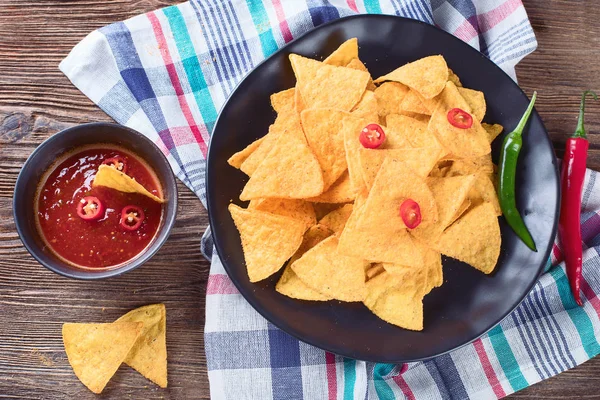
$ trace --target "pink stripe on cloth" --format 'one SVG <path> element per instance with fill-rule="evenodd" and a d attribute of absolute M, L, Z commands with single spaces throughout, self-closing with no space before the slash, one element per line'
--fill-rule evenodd
<path fill-rule="evenodd" d="M 211 274 L 208 279 L 207 286 L 207 295 L 230 294 L 239 294 L 239 292 L 231 280 L 228 275 L 222 274 Z"/>
<path fill-rule="evenodd" d="M 473 344 L 482 366 L 489 383 L 493 390 L 495 395 L 499 399 L 506 396 L 506 395 L 491 364 L 482 342 L 481 339 L 477 339 Z"/>
<path fill-rule="evenodd" d="M 336 366 L 335 355 L 329 352 L 325 352 L 326 366 L 326 374 L 328 389 L 328 400 L 337 400 L 337 381 Z"/>
<path fill-rule="evenodd" d="M 412 391 L 401 374 L 398 374 L 392 378 L 393 380 L 397 385 L 408 400 L 415 400 L 415 397 Z"/>
<path fill-rule="evenodd" d="M 478 33 L 472 25 L 469 20 L 465 20 L 453 33 L 455 36 L 466 42 L 468 42 L 477 36 L 478 36 Z"/>
<path fill-rule="evenodd" d="M 171 82 L 174 88 L 183 114 L 190 128 L 195 140 L 198 144 L 204 158 L 207 156 L 207 145 L 203 138 L 196 122 L 194 119 L 184 93 L 172 59 L 164 33 L 155 12 L 151 12 L 146 14 L 150 22 L 157 40 L 160 51 Z"/>
<path fill-rule="evenodd" d="M 600 318 L 600 300 L 597 295 L 587 281 L 582 277 L 581 284 L 581 289 L 584 295 L 592 306 Z"/>
<path fill-rule="evenodd" d="M 355 0 L 347 0 L 347 3 L 348 5 L 353 11 L 358 13 L 359 11 L 357 6 Z"/>
<path fill-rule="evenodd" d="M 475 29 L 467 18 L 453 33 L 457 37 L 466 42 L 468 42 L 480 34 L 488 31 L 507 18 L 517 9 L 524 6 L 523 5 L 521 0 L 508 0 L 496 8 L 483 14 L 477 15 L 477 20 L 479 32 Z"/>
<path fill-rule="evenodd" d="M 285 13 L 280 0 L 272 0 L 273 6 L 274 6 L 276 15 L 279 22 L 279 26 L 285 43 L 287 43 L 294 39 L 293 38 L 286 18 Z"/>

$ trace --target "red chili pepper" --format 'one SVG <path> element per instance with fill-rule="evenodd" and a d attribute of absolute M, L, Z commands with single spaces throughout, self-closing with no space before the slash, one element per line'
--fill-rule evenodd
<path fill-rule="evenodd" d="M 138 229 L 141 225 L 145 218 L 145 215 L 143 211 L 140 207 L 134 205 L 130 205 L 123 208 L 121 212 L 120 222 L 120 226 L 124 229 L 128 231 L 134 231 Z"/>
<path fill-rule="evenodd" d="M 465 111 L 459 108 L 454 108 L 449 110 L 447 114 L 447 118 L 450 124 L 457 128 L 464 129 L 468 129 L 472 127 L 473 123 L 473 119 L 471 115 Z"/>
<path fill-rule="evenodd" d="M 421 222 L 422 218 L 419 204 L 411 199 L 407 199 L 401 204 L 400 209 L 400 215 L 403 221 L 407 228 L 412 229 L 416 228 Z"/>
<path fill-rule="evenodd" d="M 576 132 L 566 141 L 566 148 L 561 170 L 561 186 L 562 196 L 559 227 L 559 233 L 566 265 L 567 274 L 574 299 L 579 306 L 583 305 L 580 294 L 580 286 L 582 275 L 582 248 L 580 218 L 581 206 L 581 199 L 586 167 L 587 152 L 589 145 L 584 127 L 585 98 L 587 94 L 592 95 L 594 99 L 598 100 L 597 94 L 588 90 L 583 93 L 580 106 L 579 118 Z"/>
<path fill-rule="evenodd" d="M 103 203 L 96 197 L 92 196 L 88 196 L 81 199 L 78 203 L 77 208 L 77 212 L 78 216 L 84 220 L 89 221 L 95 221 L 102 218 L 105 213 L 105 207 Z"/>
<path fill-rule="evenodd" d="M 113 167 L 119 171 L 126 173 L 127 171 L 127 164 L 126 159 L 120 156 L 114 156 L 116 157 L 109 158 L 105 160 L 104 160 L 102 164 L 105 164 Z"/>
<path fill-rule="evenodd" d="M 361 132 L 359 138 L 360 143 L 366 148 L 370 149 L 374 149 L 380 147 L 384 143 L 386 135 L 383 129 L 380 125 L 376 124 L 368 124 Z"/>

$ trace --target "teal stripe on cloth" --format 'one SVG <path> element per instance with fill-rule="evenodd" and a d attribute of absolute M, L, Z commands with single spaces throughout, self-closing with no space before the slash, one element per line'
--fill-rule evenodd
<path fill-rule="evenodd" d="M 364 0 L 364 5 L 367 13 L 370 13 L 381 14 L 382 12 L 379 2 L 379 0 Z"/>
<path fill-rule="evenodd" d="M 248 7 L 258 34 L 264 56 L 266 57 L 277 51 L 277 45 L 270 26 L 271 26 L 267 13 L 262 0 L 246 0 L 247 5 Z"/>
<path fill-rule="evenodd" d="M 217 117 L 217 113 L 196 53 L 184 19 L 180 9 L 176 6 L 163 8 L 163 12 L 167 18 L 176 43 L 179 54 L 190 86 L 204 122 L 209 133 L 211 133 Z"/>
<path fill-rule="evenodd" d="M 600 353 L 600 346 L 595 335 L 593 324 L 585 310 L 577 305 L 571 293 L 568 279 L 561 267 L 556 267 L 549 271 L 550 275 L 554 278 L 562 304 L 573 323 L 580 337 L 584 349 L 589 358 L 594 357 Z"/>
<path fill-rule="evenodd" d="M 373 378 L 374 386 L 379 399 L 394 399 L 395 396 L 391 388 L 384 379 L 383 377 L 388 375 L 394 368 L 394 364 L 376 364 L 374 368 L 373 374 Z"/>
<path fill-rule="evenodd" d="M 522 373 L 519 365 L 510 346 L 501 326 L 498 325 L 488 332 L 490 341 L 501 367 L 511 386 L 515 392 L 528 386 L 529 384 Z"/>
<path fill-rule="evenodd" d="M 354 392 L 356 380 L 356 361 L 352 359 L 344 358 L 344 400 L 354 400 Z"/>

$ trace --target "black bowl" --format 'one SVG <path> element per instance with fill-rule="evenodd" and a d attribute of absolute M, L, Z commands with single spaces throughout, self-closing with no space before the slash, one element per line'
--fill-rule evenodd
<path fill-rule="evenodd" d="M 558 218 L 559 190 L 557 165 L 551 142 L 538 114 L 534 112 L 526 130 L 517 175 L 517 203 L 540 251 L 532 252 L 521 242 L 501 217 L 502 248 L 495 274 L 486 275 L 453 259 L 444 258 L 444 286 L 433 290 L 425 299 L 424 328 L 422 332 L 406 331 L 382 321 L 361 304 L 355 303 L 297 301 L 281 295 L 274 290 L 279 274 L 257 284 L 250 283 L 247 275 L 239 236 L 227 209 L 232 198 L 236 203 L 247 176 L 227 164 L 227 157 L 266 133 L 275 116 L 269 101 L 270 94 L 294 86 L 295 80 L 288 58 L 289 52 L 322 59 L 348 38 L 357 37 L 360 45 L 360 56 L 374 77 L 380 76 L 407 62 L 429 55 L 442 54 L 466 87 L 484 91 L 487 103 L 486 121 L 500 123 L 509 131 L 515 127 L 528 104 L 528 98 L 510 77 L 483 55 L 455 37 L 425 23 L 393 16 L 363 15 L 338 20 L 318 28 L 289 44 L 253 70 L 235 90 L 222 110 L 213 134 L 209 150 L 207 180 L 209 217 L 217 251 L 227 272 L 241 293 L 256 310 L 275 325 L 305 342 L 347 357 L 378 362 L 402 362 L 426 359 L 452 350 L 477 338 L 499 322 L 519 304 L 533 286 L 547 261 L 556 232 Z M 494 144 L 493 156 L 497 159 L 503 135 Z"/>
<path fill-rule="evenodd" d="M 25 163 L 17 179 L 13 200 L 13 212 L 17 231 L 25 247 L 36 260 L 49 269 L 57 273 L 68 277 L 87 280 L 107 278 L 135 269 L 150 259 L 160 248 L 166 240 L 175 221 L 177 209 L 177 187 L 174 175 L 166 158 L 156 145 L 140 133 L 124 126 L 108 123 L 90 123 L 69 128 L 55 134 L 38 146 Z M 103 143 L 117 145 L 139 156 L 146 161 L 155 172 L 161 184 L 166 200 L 163 216 L 157 235 L 148 247 L 135 258 L 114 269 L 79 269 L 68 264 L 56 257 L 45 245 L 36 226 L 34 211 L 34 202 L 37 188 L 44 174 L 55 162 L 59 156 L 80 146 Z"/>

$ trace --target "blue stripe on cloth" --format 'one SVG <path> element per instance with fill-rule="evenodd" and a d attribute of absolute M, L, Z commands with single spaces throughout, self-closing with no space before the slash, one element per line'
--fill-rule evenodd
<path fill-rule="evenodd" d="M 423 363 L 427 369 L 435 384 L 441 396 L 442 400 L 451 400 L 452 398 L 451 394 L 448 391 L 448 389 L 444 383 L 443 379 L 434 361 L 431 360 L 423 362 Z"/>
<path fill-rule="evenodd" d="M 232 28 L 235 41 L 235 45 L 238 53 L 242 58 L 241 62 L 244 67 L 244 74 L 254 66 L 252 61 L 250 49 L 246 40 L 244 40 L 244 34 L 239 20 L 237 14 L 231 1 L 222 2 L 222 6 L 227 8 L 225 13 L 228 23 L 227 27 Z"/>
<path fill-rule="evenodd" d="M 318 26 L 322 24 L 339 18 L 340 16 L 338 9 L 336 7 L 332 6 L 325 0 L 308 0 L 307 3 L 309 12 L 313 26 Z"/>
<path fill-rule="evenodd" d="M 587 185 L 584 190 L 584 192 L 582 198 L 582 209 L 586 209 L 587 207 L 590 196 L 595 186 L 596 174 L 592 173 L 589 177 L 589 181 Z"/>
<path fill-rule="evenodd" d="M 344 387 L 343 400 L 354 400 L 354 393 L 356 378 L 356 361 L 348 358 L 344 358 Z"/>
<path fill-rule="evenodd" d="M 211 96 L 207 86 L 201 66 L 182 14 L 180 10 L 176 5 L 171 7 L 164 8 L 163 12 L 167 18 L 177 46 L 187 79 L 201 114 L 203 121 L 208 131 L 211 135 L 217 117 L 217 113 Z"/>
<path fill-rule="evenodd" d="M 367 13 L 370 13 L 381 14 L 382 12 L 379 2 L 379 0 L 364 0 L 364 5 Z"/>
<path fill-rule="evenodd" d="M 273 400 L 302 398 L 303 391 L 302 386 L 302 378 L 299 341 L 281 330 L 276 329 L 268 329 L 270 362 Z"/>
<path fill-rule="evenodd" d="M 376 364 L 374 368 L 373 373 L 374 386 L 377 393 L 379 399 L 394 399 L 395 397 L 393 391 L 386 381 L 385 382 L 385 378 L 391 373 L 395 366 L 394 364 Z"/>
<path fill-rule="evenodd" d="M 270 359 L 266 356 L 270 352 L 268 332 L 264 330 L 253 330 L 251 331 L 206 332 L 204 336 L 206 353 L 207 353 L 207 365 L 209 370 L 222 370 L 252 368 L 270 368 Z M 221 350 L 228 349 L 227 353 Z"/>
<path fill-rule="evenodd" d="M 504 373 L 514 391 L 520 390 L 528 386 L 528 383 L 520 370 L 520 366 L 517 361 L 501 326 L 500 324 L 488 331 L 488 336 L 489 338 L 497 358 Z"/>
<path fill-rule="evenodd" d="M 549 377 L 551 374 L 547 367 L 546 362 L 548 359 L 548 355 L 545 346 L 541 346 L 544 356 L 543 358 L 536 343 L 543 342 L 535 323 L 527 324 L 525 315 L 526 313 L 529 319 L 531 316 L 531 311 L 527 309 L 526 303 L 526 298 L 517 309 L 511 314 L 518 332 L 521 338 L 524 342 L 524 346 L 529 357 L 532 361 L 536 371 L 540 377 Z M 540 365 L 543 370 L 540 369 Z"/>
<path fill-rule="evenodd" d="M 270 55 L 276 51 L 278 47 L 274 37 L 267 13 L 262 0 L 246 0 L 246 2 L 253 20 L 262 47 L 263 55 L 266 57 Z"/>
<path fill-rule="evenodd" d="M 452 358 L 448 353 L 435 358 L 432 361 L 435 365 L 443 382 L 445 387 L 451 395 L 452 398 L 463 399 L 469 398 L 465 387 L 460 377 L 460 375 Z"/>

